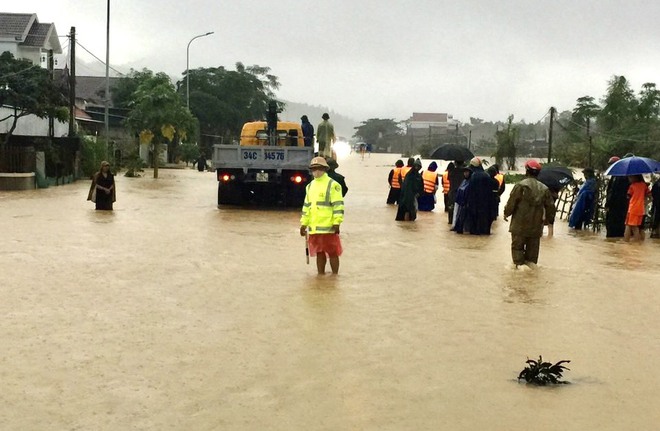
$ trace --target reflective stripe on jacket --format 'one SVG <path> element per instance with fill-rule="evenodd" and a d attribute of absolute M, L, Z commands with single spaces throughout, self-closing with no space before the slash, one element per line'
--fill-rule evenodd
<path fill-rule="evenodd" d="M 400 175 L 400 183 L 403 184 L 404 179 L 407 174 L 412 168 L 412 166 L 405 166 L 401 168 Z"/>
<path fill-rule="evenodd" d="M 436 190 L 437 180 L 438 182 L 438 176 L 437 172 L 429 171 L 428 170 L 423 172 L 422 176 L 424 185 L 424 194 L 434 194 Z"/>
<path fill-rule="evenodd" d="M 402 168 L 396 166 L 393 170 L 391 185 L 392 188 L 399 189 L 401 188 L 401 182 L 399 181 L 400 175 Z"/>
<path fill-rule="evenodd" d="M 341 185 L 337 182 L 333 180 L 326 174 L 318 178 L 313 180 L 306 186 L 306 194 L 302 210 L 302 215 L 300 221 L 300 225 L 308 227 L 309 234 L 321 234 L 334 232 L 333 225 L 339 225 L 343 222 L 344 212 L 344 205 Z"/>
<path fill-rule="evenodd" d="M 449 175 L 449 171 L 444 171 L 442 175 L 442 182 L 443 190 L 443 194 L 448 194 L 450 189 Z"/>

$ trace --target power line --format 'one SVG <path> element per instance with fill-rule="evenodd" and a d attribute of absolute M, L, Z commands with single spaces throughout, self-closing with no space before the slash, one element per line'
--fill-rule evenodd
<path fill-rule="evenodd" d="M 624 140 L 633 142 L 644 143 L 651 143 L 656 144 L 660 143 L 660 141 L 643 140 L 626 137 L 621 136 L 611 135 L 591 129 L 592 133 L 602 136 L 600 137 L 608 138 L 614 140 Z M 586 131 L 586 126 L 575 122 L 569 119 L 566 119 L 567 122 L 572 124 Z M 555 122 L 566 131 L 569 132 L 568 128 L 563 125 L 557 120 Z"/>
<path fill-rule="evenodd" d="M 98 61 L 102 64 L 104 65 L 107 64 L 85 47 L 77 40 L 76 39 L 76 44 L 79 46 Z M 123 73 L 117 70 L 111 66 L 108 67 L 121 76 L 125 76 Z"/>
<path fill-rule="evenodd" d="M 34 65 L 16 72 L 14 72 L 1 76 L 0 75 L 0 79 L 4 79 L 9 77 L 21 74 L 34 68 L 41 67 L 40 65 L 34 64 Z"/>

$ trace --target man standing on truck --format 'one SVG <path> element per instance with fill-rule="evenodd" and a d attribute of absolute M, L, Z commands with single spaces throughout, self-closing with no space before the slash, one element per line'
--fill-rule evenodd
<path fill-rule="evenodd" d="M 313 125 L 309 121 L 307 115 L 303 115 L 301 118 L 301 127 L 304 139 L 304 147 L 313 147 L 314 141 L 314 129 Z"/>
<path fill-rule="evenodd" d="M 318 155 L 324 157 L 331 157 L 335 158 L 333 152 L 332 147 L 336 139 L 333 124 L 329 122 L 329 116 L 327 112 L 322 115 L 322 121 L 317 127 L 317 140 L 319 147 Z"/>
<path fill-rule="evenodd" d="M 312 257 L 316 256 L 318 274 L 325 274 L 326 261 L 330 259 L 330 266 L 333 274 L 337 274 L 339 269 L 339 257 L 342 253 L 342 248 L 339 236 L 340 230 L 340 225 L 343 221 L 344 213 L 344 205 L 341 185 L 328 176 L 329 165 L 323 157 L 314 157 L 310 164 L 310 169 L 314 178 L 307 186 L 300 222 L 300 235 L 305 236 L 309 233 L 309 252 Z"/>

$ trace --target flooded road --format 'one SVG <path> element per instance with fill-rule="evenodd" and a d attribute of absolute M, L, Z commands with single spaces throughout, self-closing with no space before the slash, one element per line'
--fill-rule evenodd
<path fill-rule="evenodd" d="M 314 262 L 305 265 L 304 241 L 298 234 L 299 211 L 217 208 L 215 174 L 186 170 L 160 170 L 161 179 L 117 177 L 117 200 L 114 213 L 97 213 L 86 199 L 88 182 L 28 192 L 0 192 L 0 323 L 2 390 L 0 394 L 0 429 L 143 430 L 649 430 L 660 424 L 660 373 L 656 364 L 660 351 L 660 243 L 626 244 L 587 232 L 569 232 L 565 221 L 558 222 L 553 239 L 543 238 L 537 270 L 512 271 L 508 225 L 499 218 L 489 238 L 450 233 L 442 207 L 407 224 L 394 222 L 395 208 L 385 205 L 389 167 L 398 157 L 374 154 L 362 162 L 356 154 L 338 162 L 349 186 L 342 234 L 344 249 L 339 276 L 316 276 Z M 529 387 L 515 380 L 527 357 L 541 355 L 547 360 L 571 359 L 566 378 L 574 384 L 548 388 Z"/>

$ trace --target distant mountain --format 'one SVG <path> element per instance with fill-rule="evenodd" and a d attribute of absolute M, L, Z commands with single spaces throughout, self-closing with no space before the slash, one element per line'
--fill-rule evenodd
<path fill-rule="evenodd" d="M 339 136 L 348 140 L 352 137 L 355 132 L 354 128 L 360 125 L 358 121 L 339 114 L 326 107 L 308 105 L 308 104 L 285 101 L 286 104 L 285 109 L 279 116 L 281 121 L 285 121 L 300 122 L 301 115 L 307 115 L 310 121 L 316 129 L 317 125 L 322 121 L 321 117 L 323 113 L 328 113 L 330 117 L 330 122 L 334 125 L 335 133 Z"/>

